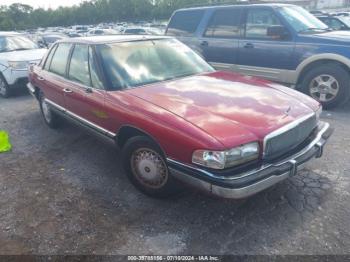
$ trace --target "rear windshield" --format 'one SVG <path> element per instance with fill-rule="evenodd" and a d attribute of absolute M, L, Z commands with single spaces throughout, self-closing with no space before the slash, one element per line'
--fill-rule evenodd
<path fill-rule="evenodd" d="M 195 33 L 204 13 L 204 10 L 191 10 L 187 11 L 179 11 L 175 13 L 172 17 L 170 22 L 169 23 L 168 28 L 166 33 L 167 35 L 176 36 L 191 36 Z"/>
<path fill-rule="evenodd" d="M 134 87 L 142 85 L 174 79 L 197 74 L 214 71 L 214 69 L 192 50 L 177 40 L 173 39 L 160 39 L 156 40 L 150 40 L 98 45 L 96 48 L 102 58 L 102 62 L 105 73 L 111 85 L 113 90 Z"/>

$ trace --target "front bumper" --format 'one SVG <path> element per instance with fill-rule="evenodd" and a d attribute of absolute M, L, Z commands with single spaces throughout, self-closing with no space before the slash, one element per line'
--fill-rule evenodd
<path fill-rule="evenodd" d="M 297 152 L 280 160 L 270 163 L 265 163 L 257 168 L 240 173 L 233 173 L 228 176 L 224 176 L 214 171 L 205 170 L 192 165 L 184 164 L 169 158 L 167 159 L 170 172 L 177 179 L 206 192 L 225 198 L 239 199 L 248 197 L 266 189 L 279 182 L 297 174 L 297 171 L 301 169 L 304 164 L 314 158 L 321 158 L 324 146 L 333 132 L 333 130 L 328 123 L 320 122 L 316 133 L 313 139 L 303 148 Z"/>

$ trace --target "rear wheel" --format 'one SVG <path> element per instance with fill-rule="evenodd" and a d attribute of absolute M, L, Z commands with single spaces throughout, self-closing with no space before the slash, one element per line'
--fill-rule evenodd
<path fill-rule="evenodd" d="M 164 155 L 158 145 L 150 139 L 144 136 L 139 136 L 129 139 L 123 148 L 122 152 L 123 156 L 123 165 L 128 177 L 134 186 L 144 193 L 152 197 L 163 198 L 171 196 L 179 192 L 180 187 L 177 180 L 172 177 L 169 172 Z"/>
<path fill-rule="evenodd" d="M 5 79 L 1 73 L 0 74 L 0 95 L 5 98 L 8 98 L 11 94 L 10 95 L 10 90 L 8 85 Z"/>
<path fill-rule="evenodd" d="M 61 122 L 61 120 L 57 114 L 52 110 L 50 106 L 47 102 L 43 93 L 44 92 L 40 92 L 39 95 L 39 102 L 42 115 L 46 124 L 51 128 L 56 128 L 60 126 Z"/>
<path fill-rule="evenodd" d="M 332 108 L 342 104 L 348 100 L 350 95 L 350 73 L 338 64 L 326 64 L 317 67 L 309 71 L 305 76 L 301 84 L 301 91 L 317 100 L 322 104 L 324 108 Z"/>

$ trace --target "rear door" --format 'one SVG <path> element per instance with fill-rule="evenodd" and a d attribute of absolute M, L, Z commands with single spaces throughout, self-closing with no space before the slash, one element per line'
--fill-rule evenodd
<path fill-rule="evenodd" d="M 69 90 L 66 90 L 65 95 L 65 108 L 77 116 L 82 121 L 87 124 L 96 128 L 100 131 L 105 127 L 109 117 L 105 111 L 105 91 L 101 80 L 98 73 L 93 49 L 89 45 L 81 44 L 76 44 L 73 49 L 68 69 L 67 77 L 70 83 Z"/>
<path fill-rule="evenodd" d="M 66 67 L 68 60 L 71 48 L 71 44 L 67 43 L 60 43 L 51 50 L 49 55 L 45 63 L 44 68 L 41 74 L 38 78 L 39 86 L 44 93 L 46 98 L 47 99 L 64 108 L 64 95 L 65 83 Z"/>
<path fill-rule="evenodd" d="M 239 38 L 241 33 L 241 8 L 224 8 L 215 10 L 210 18 L 202 37 L 200 40 L 200 45 L 204 58 L 214 66 L 219 69 L 228 69 L 232 64 L 236 64 L 237 60 Z"/>
<path fill-rule="evenodd" d="M 258 76 L 261 76 L 269 79 L 283 82 L 285 76 L 286 70 L 293 70 L 293 56 L 295 44 L 292 38 L 292 35 L 276 14 L 272 8 L 262 7 L 255 7 L 253 8 L 246 8 L 244 38 L 239 41 L 238 64 L 237 68 L 241 73 Z M 268 28 L 274 26 L 284 26 L 286 31 L 286 36 L 282 39 L 277 39 L 274 37 L 268 35 Z"/>

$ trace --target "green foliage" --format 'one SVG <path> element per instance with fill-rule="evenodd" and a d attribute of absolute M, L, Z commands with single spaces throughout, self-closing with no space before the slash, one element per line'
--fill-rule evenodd
<path fill-rule="evenodd" d="M 79 6 L 65 7 L 60 7 L 55 10 L 50 9 L 46 10 L 40 8 L 34 9 L 30 6 L 18 3 L 13 4 L 8 7 L 4 6 L 0 6 L 0 30 L 15 30 L 54 26 L 65 26 L 77 24 L 94 24 L 102 22 L 133 21 L 147 21 L 165 19 L 169 19 L 173 11 L 180 8 L 200 5 L 222 3 L 234 3 L 238 0 L 93 0 L 82 2 Z"/>

